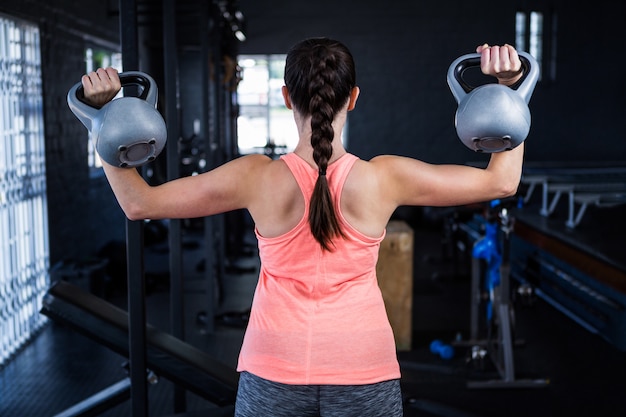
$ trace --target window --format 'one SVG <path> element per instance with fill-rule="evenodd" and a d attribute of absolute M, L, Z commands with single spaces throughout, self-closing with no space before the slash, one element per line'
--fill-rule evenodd
<path fill-rule="evenodd" d="M 516 48 L 520 51 L 526 51 L 535 58 L 537 62 L 541 64 L 543 61 L 544 29 L 544 20 L 543 13 L 535 11 L 528 13 L 520 11 L 516 13 Z M 541 78 L 541 71 L 540 73 L 540 80 Z"/>
<path fill-rule="evenodd" d="M 121 53 L 115 52 L 104 48 L 92 47 L 88 47 L 85 51 L 85 66 L 86 73 L 96 70 L 101 67 L 103 68 L 112 67 L 121 72 L 122 70 L 122 60 Z M 88 165 L 92 176 L 97 176 L 101 175 L 101 170 L 102 164 L 95 151 L 95 147 L 90 137 L 88 149 Z"/>
<path fill-rule="evenodd" d="M 0 367 L 21 347 L 26 343 L 45 322 L 45 318 L 39 313 L 42 298 L 49 285 L 49 249 L 48 234 L 42 88 L 39 33 L 37 26 L 0 15 L 0 60 L 4 63 L 0 68 L 0 178 Z"/>
<path fill-rule="evenodd" d="M 237 120 L 237 137 L 239 153 L 243 154 L 256 153 L 264 153 L 274 156 L 293 151 L 298 143 L 298 134 L 292 111 L 285 107 L 281 89 L 284 84 L 284 71 L 286 55 L 240 55 L 238 64 L 242 72 L 242 79 L 238 85 L 237 93 L 239 109 L 239 114 Z M 348 125 L 347 121 L 342 134 L 342 143 L 347 147 L 347 135 Z"/>
<path fill-rule="evenodd" d="M 242 80 L 239 84 L 237 92 L 239 111 L 237 122 L 237 137 L 239 152 L 242 154 L 267 152 L 273 154 L 280 154 L 291 151 L 295 148 L 298 139 L 297 130 L 294 123 L 292 113 L 284 104 L 282 94 L 285 60 L 285 55 L 241 55 L 238 62 L 242 72 Z"/>

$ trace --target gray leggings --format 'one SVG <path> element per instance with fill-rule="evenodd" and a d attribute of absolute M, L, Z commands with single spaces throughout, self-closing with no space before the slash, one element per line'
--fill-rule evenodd
<path fill-rule="evenodd" d="M 291 385 L 278 383 L 266 380 L 247 372 L 242 372 L 240 376 L 239 385 L 235 409 L 235 417 L 349 417 L 401 417 L 403 413 L 402 399 L 399 379 L 377 383 L 364 385 Z"/>

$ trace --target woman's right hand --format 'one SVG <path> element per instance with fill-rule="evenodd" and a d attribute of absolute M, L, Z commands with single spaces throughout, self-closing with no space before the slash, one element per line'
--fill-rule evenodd
<path fill-rule="evenodd" d="M 117 95 L 121 88 L 121 84 L 117 70 L 110 67 L 108 68 L 100 68 L 85 75 L 81 79 L 84 90 L 84 94 L 86 101 L 93 106 L 98 108 L 109 102 Z"/>
<path fill-rule="evenodd" d="M 522 65 L 517 52 L 513 46 L 507 44 L 500 46 L 496 45 L 492 46 L 484 44 L 477 47 L 476 52 L 481 54 L 481 69 L 484 74 L 493 76 L 497 78 L 499 84 L 510 86 L 516 83 L 521 77 L 523 73 Z"/>

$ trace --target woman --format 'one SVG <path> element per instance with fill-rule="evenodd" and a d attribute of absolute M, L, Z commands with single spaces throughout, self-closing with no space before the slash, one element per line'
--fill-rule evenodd
<path fill-rule="evenodd" d="M 492 154 L 486 169 L 455 165 L 432 165 L 411 158 L 395 156 L 378 156 L 367 162 L 347 152 L 340 139 L 348 112 L 354 109 L 359 95 L 353 59 L 348 49 L 339 42 L 324 38 L 302 40 L 289 51 L 286 62 L 283 95 L 286 106 L 292 110 L 300 139 L 294 151 L 275 161 L 263 155 L 242 156 L 202 175 L 182 178 L 157 186 L 149 186 L 134 169 L 122 169 L 105 164 L 104 171 L 125 214 L 131 219 L 194 218 L 245 208 L 254 220 L 262 265 L 238 365 L 241 375 L 236 407 L 236 416 L 402 416 L 400 373 L 393 336 L 376 278 L 378 250 L 390 217 L 398 206 L 444 206 L 461 205 L 511 196 L 516 192 L 521 174 L 524 144 L 508 152 Z M 497 78 L 499 83 L 511 86 L 521 78 L 521 64 L 515 49 L 509 45 L 493 46 L 479 45 L 482 72 Z M 109 67 L 82 77 L 86 98 L 96 105 L 103 105 L 121 89 L 118 74 Z"/>

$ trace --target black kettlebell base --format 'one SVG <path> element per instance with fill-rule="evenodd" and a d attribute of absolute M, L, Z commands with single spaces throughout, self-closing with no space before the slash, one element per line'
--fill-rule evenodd
<path fill-rule="evenodd" d="M 506 136 L 504 137 L 490 137 L 474 138 L 472 141 L 473 150 L 477 152 L 494 153 L 512 150 L 515 147 L 512 145 L 511 138 Z"/>
<path fill-rule="evenodd" d="M 120 146 L 118 149 L 118 153 L 119 167 L 124 168 L 131 168 L 140 166 L 152 161 L 157 158 L 158 152 L 155 139 L 149 139 L 151 140 L 137 142 L 132 144 Z"/>

